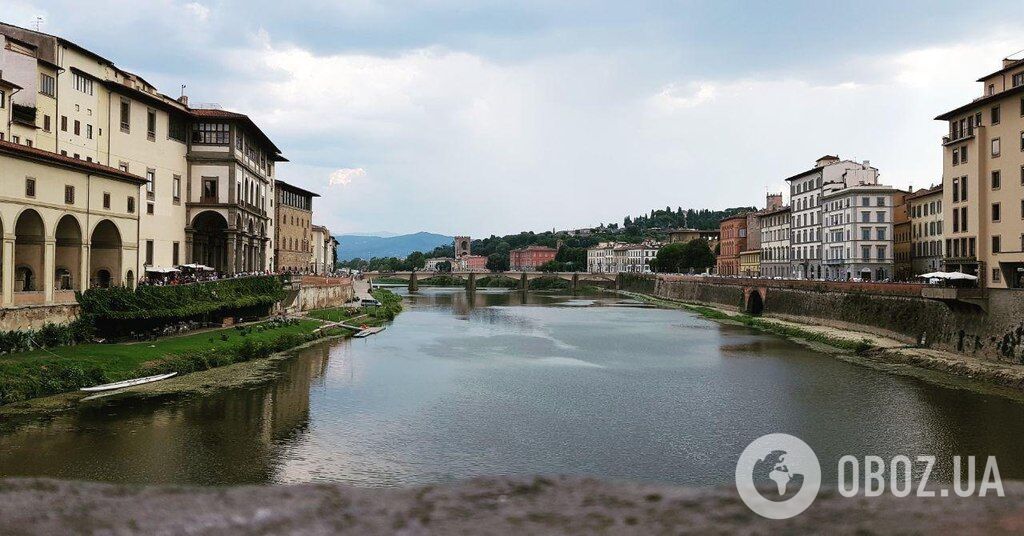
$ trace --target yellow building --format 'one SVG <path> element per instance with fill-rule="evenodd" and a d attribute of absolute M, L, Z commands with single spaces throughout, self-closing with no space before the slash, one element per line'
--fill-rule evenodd
<path fill-rule="evenodd" d="M 760 277 L 761 267 L 761 249 L 756 249 L 754 250 L 747 250 L 740 252 L 739 256 L 740 268 L 740 275 L 747 277 Z"/>
<path fill-rule="evenodd" d="M 944 265 L 947 270 L 958 270 L 978 275 L 982 286 L 997 288 L 1019 288 L 1024 286 L 1024 164 L 1024 60 L 1004 58 L 1001 68 L 978 79 L 982 87 L 981 97 L 940 115 L 936 119 L 948 122 L 948 134 L 943 137 L 943 177 L 942 200 L 944 207 Z"/>
<path fill-rule="evenodd" d="M 138 197 L 143 178 L 92 162 L 87 162 L 3 140 L 0 144 L 0 234 L 2 241 L 0 252 L 0 301 L 4 308 L 26 311 L 25 315 L 7 312 L 0 321 L 0 329 L 35 327 L 50 316 L 30 314 L 32 308 L 75 303 L 74 291 L 87 288 L 134 284 L 136 277 L 139 214 Z"/>
<path fill-rule="evenodd" d="M 6 132 L 0 132 L 8 141 L 88 163 L 96 163 L 146 179 L 138 198 L 137 255 L 132 270 L 137 277 L 147 270 L 193 262 L 208 265 L 224 273 L 264 270 L 273 264 L 273 196 L 276 163 L 285 161 L 277 147 L 247 116 L 209 106 L 191 108 L 186 97 L 167 97 L 141 77 L 117 67 L 111 61 L 72 42 L 56 36 L 0 23 L 0 65 L 4 65 L 0 90 L 8 94 Z"/>

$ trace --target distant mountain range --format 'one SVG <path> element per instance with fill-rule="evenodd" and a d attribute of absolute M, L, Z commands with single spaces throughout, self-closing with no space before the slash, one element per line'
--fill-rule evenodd
<path fill-rule="evenodd" d="M 376 257 L 397 257 L 403 259 L 413 251 L 430 252 L 437 246 L 450 245 L 454 241 L 453 237 L 427 232 L 419 232 L 411 234 L 390 236 L 373 236 L 365 234 L 344 234 L 334 236 L 340 243 L 338 255 L 338 261 L 347 261 L 358 257 L 366 260 Z"/>

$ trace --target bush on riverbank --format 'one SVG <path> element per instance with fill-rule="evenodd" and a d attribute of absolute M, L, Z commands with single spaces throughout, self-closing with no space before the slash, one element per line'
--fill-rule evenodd
<path fill-rule="evenodd" d="M 382 321 L 391 321 L 403 309 L 402 302 L 402 297 L 386 289 L 377 289 L 371 293 L 373 297 L 381 303 L 381 306 L 365 308 L 368 314 L 375 319 Z"/>
<path fill-rule="evenodd" d="M 281 280 L 275 276 L 258 276 L 173 286 L 140 286 L 133 290 L 124 287 L 94 288 L 75 294 L 81 307 L 80 317 L 95 329 L 96 333 L 105 337 L 120 337 L 133 333 L 147 332 L 185 321 L 210 322 L 229 316 L 256 318 L 266 316 L 273 305 L 283 299 L 285 295 Z"/>
<path fill-rule="evenodd" d="M 476 285 L 478 287 L 491 288 L 515 288 L 519 285 L 519 280 L 506 276 L 497 275 L 495 276 L 485 276 L 477 280 Z"/>
<path fill-rule="evenodd" d="M 531 290 L 564 290 L 570 288 L 570 282 L 555 276 L 545 276 L 529 281 L 528 285 Z"/>
<path fill-rule="evenodd" d="M 0 354 L 8 354 L 31 351 L 40 348 L 52 348 L 77 344 L 89 340 L 93 335 L 92 325 L 80 319 L 76 320 L 68 324 L 45 323 L 39 330 L 20 330 L 0 331 Z"/>

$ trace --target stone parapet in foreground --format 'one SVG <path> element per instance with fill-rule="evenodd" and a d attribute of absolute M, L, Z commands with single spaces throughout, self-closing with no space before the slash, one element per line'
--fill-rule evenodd
<path fill-rule="evenodd" d="M 750 512 L 731 488 L 705 489 L 614 483 L 571 477 L 551 478 L 484 478 L 451 485 L 400 489 L 369 489 L 323 484 L 283 486 L 219 488 L 142 487 L 36 479 L 9 479 L 0 481 L 0 534 L 60 534 L 83 533 L 122 534 L 503 534 L 679 534 L 776 533 L 799 534 L 883 534 L 888 533 L 1003 534 L 1024 532 L 1024 483 L 1005 483 L 1006 498 L 898 498 L 890 497 L 848 499 L 824 490 L 807 512 L 787 521 L 769 521 Z"/>

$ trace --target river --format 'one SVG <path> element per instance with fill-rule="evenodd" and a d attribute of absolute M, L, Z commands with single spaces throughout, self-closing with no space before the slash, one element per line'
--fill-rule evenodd
<path fill-rule="evenodd" d="M 0 476 L 38 476 L 134 483 L 163 483 L 208 485 L 326 481 L 366 486 L 404 486 L 499 474 L 581 474 L 611 479 L 713 486 L 732 482 L 736 458 L 749 441 L 768 432 L 788 432 L 806 440 L 823 462 L 825 483 L 835 479 L 834 461 L 844 454 L 881 456 L 931 454 L 941 459 L 933 478 L 949 478 L 950 463 L 941 463 L 954 454 L 996 455 L 1003 478 L 1024 478 L 1024 458 L 1017 453 L 1024 437 L 1024 404 L 1011 398 L 951 387 L 860 366 L 745 327 L 718 324 L 684 311 L 654 308 L 611 295 L 580 297 L 535 293 L 426 289 L 408 296 L 406 310 L 379 336 L 318 344 L 281 363 L 283 375 L 264 385 L 181 400 L 112 402 L 4 428 L 0 440 Z"/>

